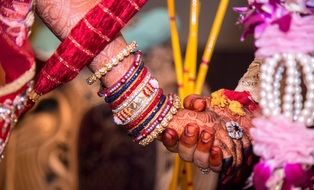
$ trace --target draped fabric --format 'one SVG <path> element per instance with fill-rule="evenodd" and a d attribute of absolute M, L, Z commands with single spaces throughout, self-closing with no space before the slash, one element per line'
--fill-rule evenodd
<path fill-rule="evenodd" d="M 32 5 L 31 4 L 31 0 L 1 0 L 0 5 L 0 62 L 3 73 L 2 73 L 4 80 L 2 85 L 0 85 L 0 103 L 7 99 L 13 99 L 16 95 L 24 87 L 27 82 L 33 78 L 35 68 L 33 52 L 29 43 L 27 37 L 29 31 L 30 23 L 30 19 Z"/>
<path fill-rule="evenodd" d="M 102 0 L 101 2 L 88 12 L 82 20 L 73 28 L 68 36 L 60 45 L 56 51 L 48 61 L 40 72 L 36 81 L 34 90 L 38 94 L 44 94 L 52 90 L 60 85 L 73 79 L 83 67 L 90 63 L 93 59 L 117 34 L 122 28 L 146 2 L 146 0 Z"/>
<path fill-rule="evenodd" d="M 34 54 L 28 41 L 28 37 L 34 18 L 32 10 L 32 0 L 1 0 L 0 3 L 0 103 L 0 156 L 3 151 L 8 139 L 14 118 L 19 118 L 21 114 L 30 109 L 33 104 L 27 98 L 26 89 L 30 90 L 31 86 L 27 83 L 34 78 L 35 72 Z M 145 4 L 146 0 L 102 0 L 100 3 L 87 13 L 83 19 L 73 28 L 69 35 L 58 48 L 51 58 L 47 62 L 39 73 L 36 79 L 34 89 L 39 94 L 44 94 L 52 90 L 61 84 L 69 81 L 74 78 L 85 65 L 89 64 L 98 53 L 109 43 L 140 8 Z"/>

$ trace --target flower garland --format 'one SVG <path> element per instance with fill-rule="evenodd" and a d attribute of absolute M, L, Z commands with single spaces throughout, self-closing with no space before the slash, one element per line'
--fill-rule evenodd
<path fill-rule="evenodd" d="M 258 106 L 257 105 L 257 104 L 252 98 L 249 92 L 247 91 L 239 92 L 225 89 L 221 89 L 221 90 L 216 91 L 211 94 L 211 106 L 216 106 L 221 108 L 225 108 L 226 107 L 230 110 L 233 115 L 242 116 L 246 115 L 245 114 L 245 109 L 247 109 L 252 112 L 256 110 Z"/>
<path fill-rule="evenodd" d="M 257 190 L 274 189 L 282 189 L 286 190 L 297 189 L 313 189 L 314 167 L 314 151 L 313 147 L 314 139 L 314 130 L 308 127 L 314 125 L 314 77 L 314 57 L 312 56 L 314 51 L 314 0 L 250 0 L 248 7 L 241 7 L 235 8 L 236 12 L 240 13 L 240 18 L 239 23 L 243 24 L 244 30 L 241 40 L 245 39 L 249 34 L 254 34 L 257 49 L 255 55 L 264 60 L 261 70 L 261 74 L 260 105 L 263 116 L 256 118 L 252 121 L 255 128 L 251 129 L 251 134 L 253 141 L 254 149 L 254 153 L 261 157 L 260 162 L 254 168 L 253 182 Z"/>

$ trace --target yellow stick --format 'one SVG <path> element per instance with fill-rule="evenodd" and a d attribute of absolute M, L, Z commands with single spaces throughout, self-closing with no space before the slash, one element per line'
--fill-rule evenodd
<path fill-rule="evenodd" d="M 215 44 L 216 44 L 217 38 L 220 31 L 224 16 L 228 6 L 229 0 L 221 0 L 216 15 L 210 34 L 206 45 L 202 59 L 202 60 L 196 82 L 195 93 L 200 94 L 201 94 L 204 82 L 205 82 L 206 77 L 208 69 L 208 65 L 212 57 Z"/>
<path fill-rule="evenodd" d="M 175 17 L 175 9 L 174 0 L 167 0 L 168 6 L 168 11 L 170 22 L 169 20 L 170 25 L 171 39 L 173 52 L 174 60 L 175 65 L 176 75 L 178 86 L 179 95 L 182 96 L 182 95 L 183 93 L 183 76 L 182 61 L 182 57 L 179 38 Z M 181 100 L 182 100 L 182 98 L 181 96 Z"/>
<path fill-rule="evenodd" d="M 186 188 L 184 189 L 189 190 L 193 190 L 193 177 L 192 164 L 190 163 L 185 162 L 184 164 L 186 172 Z"/>
<path fill-rule="evenodd" d="M 184 85 L 186 86 L 185 91 L 185 95 L 191 94 L 193 92 L 194 86 L 195 75 L 196 71 L 197 55 L 198 34 L 198 27 L 199 21 L 198 23 L 199 17 L 200 4 L 199 0 L 191 0 L 190 21 L 189 32 L 189 36 L 186 51 L 185 61 L 184 68 L 185 69 L 184 76 Z"/>
<path fill-rule="evenodd" d="M 176 190 L 177 188 L 179 175 L 180 173 L 180 169 L 181 161 L 179 156 L 177 154 L 175 157 L 174 167 L 172 173 L 173 171 L 172 177 L 169 188 L 169 190 Z"/>

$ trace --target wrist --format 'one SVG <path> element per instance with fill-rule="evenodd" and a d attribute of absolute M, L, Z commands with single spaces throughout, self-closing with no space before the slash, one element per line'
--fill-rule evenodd
<path fill-rule="evenodd" d="M 127 46 L 127 44 L 124 39 L 122 35 L 120 34 L 97 55 L 92 62 L 88 67 L 93 73 L 97 72 L 100 69 L 107 63 Z M 133 62 L 134 58 L 134 55 L 130 54 L 130 55 L 121 61 L 117 66 L 113 67 L 111 71 L 109 72 L 104 76 L 100 78 L 101 83 L 107 88 L 111 86 L 117 82 L 128 70 L 131 66 Z"/>

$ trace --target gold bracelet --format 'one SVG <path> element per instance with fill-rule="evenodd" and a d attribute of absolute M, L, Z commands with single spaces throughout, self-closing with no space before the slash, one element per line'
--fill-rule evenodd
<path fill-rule="evenodd" d="M 87 84 L 91 85 L 98 79 L 99 79 L 104 76 L 110 71 L 111 71 L 113 67 L 117 66 L 119 63 L 123 61 L 125 57 L 129 56 L 131 52 L 135 50 L 137 46 L 137 43 L 134 41 L 127 45 L 125 49 L 118 53 L 116 57 L 112 58 L 105 66 L 96 71 L 96 72 L 86 79 L 87 83 Z"/>
<path fill-rule="evenodd" d="M 152 142 L 157 138 L 159 134 L 160 134 L 166 129 L 169 124 L 169 123 L 173 118 L 173 117 L 177 112 L 178 110 L 181 106 L 180 99 L 179 97 L 175 95 L 174 98 L 173 104 L 166 116 L 163 119 L 160 123 L 161 124 L 157 125 L 155 129 L 144 139 L 139 142 L 140 145 L 145 146 L 146 146 Z"/>

